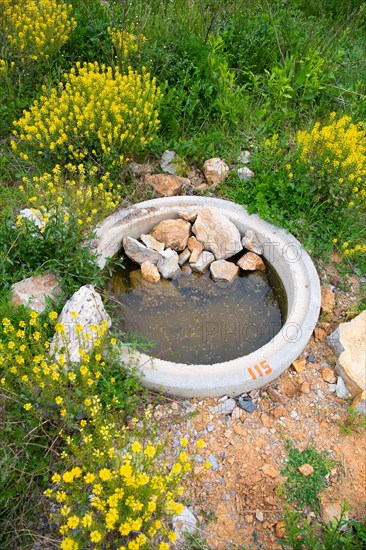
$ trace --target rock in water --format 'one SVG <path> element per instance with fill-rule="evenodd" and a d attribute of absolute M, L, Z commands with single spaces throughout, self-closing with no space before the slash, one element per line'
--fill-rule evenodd
<path fill-rule="evenodd" d="M 179 259 L 178 262 L 180 266 L 183 266 L 189 259 L 191 254 L 189 248 L 185 248 L 179 255 Z"/>
<path fill-rule="evenodd" d="M 91 325 L 96 325 L 101 327 L 104 322 L 108 328 L 111 326 L 111 320 L 104 307 L 101 298 L 92 285 L 85 285 L 78 290 L 66 303 L 58 319 L 58 323 L 63 324 L 65 328 L 65 335 L 57 331 L 54 335 L 50 347 L 50 354 L 55 356 L 57 361 L 60 353 L 64 353 L 66 358 L 73 362 L 80 362 L 81 358 L 79 351 L 80 347 L 87 352 L 91 351 L 94 346 L 94 340 L 100 337 L 96 331 L 91 329 Z M 77 331 L 77 325 L 81 325 L 82 329 L 81 332 Z M 79 340 L 81 340 L 82 346 L 80 346 Z M 86 337 L 87 333 L 91 336 Z"/>
<path fill-rule="evenodd" d="M 225 215 L 221 214 L 218 209 L 210 207 L 205 207 L 200 210 L 192 229 L 198 241 L 202 243 L 206 249 L 212 252 L 217 260 L 222 259 L 226 259 L 234 255 L 242 250 L 241 237 L 237 228 Z"/>
<path fill-rule="evenodd" d="M 265 271 L 266 267 L 261 257 L 253 252 L 248 252 L 241 257 L 237 263 L 240 268 L 245 271 L 254 271 L 256 270 Z"/>
<path fill-rule="evenodd" d="M 226 281 L 231 282 L 238 274 L 240 270 L 234 263 L 223 260 L 217 260 L 210 264 L 211 277 L 215 281 Z"/>
<path fill-rule="evenodd" d="M 168 219 L 162 221 L 153 228 L 150 234 L 157 240 L 165 244 L 165 247 L 180 252 L 184 250 L 187 246 L 190 233 L 191 225 L 189 222 L 181 219 Z"/>
<path fill-rule="evenodd" d="M 198 256 L 197 262 L 190 264 L 191 267 L 193 271 L 200 273 L 204 273 L 208 268 L 215 258 L 213 254 L 205 250 Z"/>
<path fill-rule="evenodd" d="M 206 179 L 209 184 L 213 184 L 215 185 L 224 181 L 229 173 L 229 168 L 226 163 L 219 158 L 212 158 L 207 160 L 206 160 L 203 167 L 203 171 Z"/>
<path fill-rule="evenodd" d="M 264 250 L 262 245 L 259 240 L 256 234 L 253 230 L 250 229 L 245 232 L 241 242 L 244 248 L 259 255 L 262 255 Z"/>
<path fill-rule="evenodd" d="M 157 283 L 160 279 L 160 275 L 158 269 L 155 265 L 148 261 L 146 261 L 141 264 L 141 271 L 142 277 L 148 281 L 155 283 Z"/>
<path fill-rule="evenodd" d="M 193 236 L 188 239 L 188 248 L 191 252 L 191 254 L 189 260 L 190 263 L 194 263 L 197 262 L 199 256 L 203 250 L 204 248 L 203 244 L 197 240 L 194 236 Z"/>
<path fill-rule="evenodd" d="M 171 196 L 178 195 L 182 189 L 183 185 L 190 185 L 190 179 L 174 175 L 160 174 L 155 174 L 151 175 L 145 175 L 145 183 L 151 186 L 156 192 L 160 196 Z"/>
<path fill-rule="evenodd" d="M 162 277 L 167 278 L 175 278 L 179 276 L 181 272 L 179 265 L 179 258 L 177 252 L 168 248 L 161 253 L 159 260 L 157 264 L 157 267 Z"/>
<path fill-rule="evenodd" d="M 141 265 L 143 262 L 148 261 L 156 265 L 159 259 L 159 254 L 156 250 L 151 250 L 135 239 L 131 237 L 123 237 L 123 245 L 125 254 L 134 262 Z"/>
<path fill-rule="evenodd" d="M 59 298 L 62 293 L 58 279 L 53 273 L 48 272 L 39 275 L 27 278 L 12 285 L 11 289 L 12 299 L 12 304 L 17 306 L 24 305 L 39 313 L 43 312 L 47 308 L 46 298 L 50 298 L 52 300 Z"/>

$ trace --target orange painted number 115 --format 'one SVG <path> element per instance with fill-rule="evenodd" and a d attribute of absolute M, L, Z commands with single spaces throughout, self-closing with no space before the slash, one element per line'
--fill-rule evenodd
<path fill-rule="evenodd" d="M 266 360 L 265 360 L 255 365 L 254 364 L 254 368 L 250 367 L 249 366 L 248 371 L 253 380 L 256 380 L 258 376 L 261 377 L 270 374 L 272 371 L 272 369 Z"/>

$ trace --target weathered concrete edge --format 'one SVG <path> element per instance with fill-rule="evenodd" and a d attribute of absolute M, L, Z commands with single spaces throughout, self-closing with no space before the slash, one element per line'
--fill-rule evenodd
<path fill-rule="evenodd" d="M 229 361 L 212 365 L 191 365 L 175 363 L 137 353 L 131 354 L 131 350 L 121 348 L 121 359 L 126 363 L 132 362 L 137 365 L 143 375 L 143 383 L 151 389 L 182 397 L 213 397 L 225 394 L 235 396 L 267 384 L 279 376 L 300 355 L 310 338 L 318 320 L 321 299 L 319 278 L 312 261 L 297 239 L 290 234 L 262 220 L 256 215 L 249 215 L 243 207 L 231 202 L 209 197 L 179 196 L 146 201 L 125 209 L 118 210 L 97 228 L 95 249 L 100 256 L 100 268 L 104 266 L 107 259 L 120 250 L 123 237 L 129 235 L 136 237 L 149 231 L 158 222 L 169 217 L 178 217 L 179 211 L 188 210 L 193 211 L 206 205 L 218 208 L 236 224 L 241 232 L 251 227 L 258 235 L 264 246 L 264 255 L 272 264 L 278 272 L 285 286 L 288 298 L 288 316 L 285 326 L 268 344 L 248 355 Z M 292 249 L 299 251 L 299 257 L 295 262 L 284 256 L 284 251 Z"/>

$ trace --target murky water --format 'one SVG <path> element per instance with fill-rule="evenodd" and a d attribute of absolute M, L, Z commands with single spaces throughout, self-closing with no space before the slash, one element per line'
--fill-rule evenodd
<path fill-rule="evenodd" d="M 107 292 L 111 297 L 113 324 L 123 332 L 141 335 L 155 344 L 149 349 L 149 354 L 164 359 L 182 363 L 209 364 L 230 360 L 250 353 L 271 340 L 279 331 L 284 324 L 287 312 L 287 303 L 286 296 L 282 283 L 273 268 L 267 264 L 266 272 L 257 272 L 241 273 L 232 283 L 214 282 L 209 276 L 209 272 L 203 275 L 193 273 L 173 281 L 163 280 L 155 284 L 143 279 L 137 266 L 128 260 L 123 259 L 124 267 L 117 267 L 107 285 Z"/>

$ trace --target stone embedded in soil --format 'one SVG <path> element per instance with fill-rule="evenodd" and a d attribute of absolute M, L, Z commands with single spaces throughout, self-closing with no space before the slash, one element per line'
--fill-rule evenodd
<path fill-rule="evenodd" d="M 173 528 L 177 536 L 176 540 L 178 543 L 182 543 L 186 541 L 185 533 L 194 534 L 196 530 L 197 522 L 196 518 L 188 508 L 185 506 L 181 514 L 173 516 L 172 519 Z"/>
<path fill-rule="evenodd" d="M 145 175 L 145 183 L 151 186 L 156 191 L 157 195 L 162 197 L 164 196 L 168 197 L 171 196 L 178 195 L 184 185 L 190 185 L 190 179 L 174 175 L 162 174 L 154 174 L 150 175 Z"/>
<path fill-rule="evenodd" d="M 237 170 L 237 174 L 240 179 L 244 181 L 247 181 L 253 178 L 254 176 L 254 172 L 247 167 L 242 167 Z"/>
<path fill-rule="evenodd" d="M 165 150 L 162 155 L 160 161 L 160 166 L 164 173 L 165 172 L 174 175 L 176 175 L 178 166 L 179 164 L 179 158 L 177 154 L 173 151 L 169 150 Z"/>
<path fill-rule="evenodd" d="M 338 377 L 337 380 L 335 391 L 338 398 L 342 399 L 346 399 L 348 397 L 349 393 L 345 384 L 342 377 Z"/>
<path fill-rule="evenodd" d="M 325 330 L 322 328 L 318 327 L 314 329 L 314 338 L 316 342 L 323 342 L 327 336 L 327 334 Z"/>
<path fill-rule="evenodd" d="M 337 503 L 321 501 L 320 506 L 320 513 L 321 519 L 324 524 L 328 524 L 332 522 L 337 522 L 341 519 L 342 513 L 341 505 Z M 347 513 L 345 514 L 343 519 L 348 519 Z"/>
<path fill-rule="evenodd" d="M 160 274 L 156 265 L 148 261 L 146 261 L 141 264 L 141 271 L 142 277 L 148 281 L 155 283 L 157 283 L 160 279 Z"/>
<path fill-rule="evenodd" d="M 341 375 L 350 391 L 355 395 L 364 392 L 366 388 L 366 310 L 350 321 L 339 325 L 337 329 L 331 334 L 327 341 L 329 345 L 337 356 L 337 365 L 336 370 Z"/>
<path fill-rule="evenodd" d="M 203 172 L 208 183 L 216 185 L 224 181 L 229 173 L 229 168 L 226 163 L 219 158 L 212 158 L 206 160 L 203 167 Z"/>
<path fill-rule="evenodd" d="M 251 524 L 253 523 L 254 519 L 253 515 L 252 514 L 248 514 L 244 516 L 244 518 L 246 522 L 246 523 Z"/>
<path fill-rule="evenodd" d="M 181 272 L 178 261 L 179 258 L 177 252 L 169 248 L 161 252 L 157 265 L 158 270 L 163 277 L 167 279 L 175 278 L 179 277 Z"/>
<path fill-rule="evenodd" d="M 298 469 L 302 475 L 306 477 L 310 476 L 314 473 L 314 469 L 311 465 L 306 463 L 306 464 L 301 465 Z"/>
<path fill-rule="evenodd" d="M 158 242 L 155 238 L 150 235 L 146 234 L 142 234 L 140 237 L 141 240 L 148 249 L 154 250 L 160 253 L 161 252 L 163 251 L 165 247 L 164 243 Z"/>
<path fill-rule="evenodd" d="M 331 288 L 327 286 L 325 286 L 321 288 L 321 309 L 323 313 L 328 314 L 332 313 L 336 303 L 335 295 Z"/>
<path fill-rule="evenodd" d="M 296 359 L 298 360 L 293 361 L 292 365 L 297 373 L 299 374 L 303 372 L 305 370 L 307 362 L 305 359 L 299 360 L 301 359 Z"/>
<path fill-rule="evenodd" d="M 237 261 L 237 265 L 244 271 L 254 271 L 256 270 L 265 271 L 266 267 L 261 257 L 253 252 L 247 252 Z"/>
<path fill-rule="evenodd" d="M 286 525 L 284 521 L 280 521 L 276 523 L 275 528 L 275 533 L 277 538 L 283 538 L 285 535 L 286 531 L 285 526 L 286 528 Z"/>
<path fill-rule="evenodd" d="M 286 409 L 284 405 L 281 404 L 275 407 L 271 410 L 271 414 L 277 419 L 282 417 L 286 415 Z"/>
<path fill-rule="evenodd" d="M 215 260 L 210 266 L 211 277 L 215 281 L 224 281 L 231 282 L 238 274 L 240 270 L 234 263 L 223 260 Z"/>
<path fill-rule="evenodd" d="M 271 464 L 266 464 L 262 467 L 262 471 L 265 475 L 274 479 L 275 478 L 279 475 L 279 471 Z"/>
<path fill-rule="evenodd" d="M 39 313 L 43 312 L 47 306 L 47 298 L 54 301 L 58 299 L 62 294 L 62 290 L 59 284 L 59 280 L 55 274 L 49 272 L 39 275 L 27 278 L 12 285 L 11 289 L 12 299 L 12 304 L 17 306 L 24 305 Z"/>
<path fill-rule="evenodd" d="M 323 369 L 321 373 L 324 381 L 330 384 L 332 384 L 336 383 L 337 379 L 337 378 L 334 372 L 331 368 L 327 367 Z"/>
<path fill-rule="evenodd" d="M 203 244 L 196 239 L 196 237 L 192 236 L 188 239 L 188 249 L 190 250 L 191 254 L 189 260 L 190 263 L 194 263 L 197 262 L 199 256 L 204 249 L 204 248 Z"/>
<path fill-rule="evenodd" d="M 249 229 L 245 232 L 241 242 L 244 248 L 249 251 L 255 253 L 259 255 L 262 255 L 264 251 L 263 246 L 260 242 L 256 234 L 253 230 Z"/>
<path fill-rule="evenodd" d="M 311 388 L 309 383 L 306 381 L 302 383 L 301 388 L 301 393 L 305 394 L 309 394 L 311 392 Z"/>
<path fill-rule="evenodd" d="M 263 522 L 264 520 L 264 516 L 262 512 L 257 510 L 255 513 L 255 515 L 256 519 L 260 522 Z"/>
<path fill-rule="evenodd" d="M 207 207 L 203 207 L 200 211 L 192 228 L 192 230 L 198 240 L 204 245 L 205 249 L 211 252 L 215 255 L 216 260 L 229 258 L 242 250 L 240 233 L 235 225 L 224 215 L 217 208 Z"/>
<path fill-rule="evenodd" d="M 186 248 L 190 234 L 191 224 L 185 220 L 179 219 L 167 219 L 162 221 L 152 229 L 151 234 L 157 240 L 165 244 L 165 247 L 180 252 Z"/>
<path fill-rule="evenodd" d="M 250 398 L 239 397 L 238 399 L 238 403 L 239 407 L 249 413 L 253 413 L 257 408 L 257 407 Z"/>
<path fill-rule="evenodd" d="M 293 380 L 287 376 L 282 379 L 280 383 L 280 388 L 282 393 L 288 397 L 291 398 L 298 394 L 299 392 L 299 387 L 297 383 Z"/>
<path fill-rule="evenodd" d="M 215 471 L 219 469 L 219 464 L 215 456 L 216 455 L 210 454 L 208 457 L 208 461 L 210 462 L 211 466 L 211 470 Z"/>
<path fill-rule="evenodd" d="M 182 266 L 188 261 L 191 255 L 189 248 L 187 247 L 179 254 L 178 261 L 179 265 Z"/>
<path fill-rule="evenodd" d="M 101 298 L 92 285 L 83 286 L 66 302 L 58 319 L 58 323 L 63 324 L 66 330 L 66 335 L 56 331 L 53 337 L 50 347 L 50 352 L 51 356 L 55 354 L 56 361 L 61 353 L 65 353 L 65 356 L 69 358 L 71 362 L 80 362 L 81 358 L 79 354 L 80 345 L 79 341 L 81 337 L 83 350 L 88 353 L 94 346 L 94 341 L 99 335 L 89 327 L 95 325 L 101 326 L 104 320 L 109 328 L 111 325 L 111 320 L 104 307 Z M 82 330 L 80 335 L 76 330 L 76 325 L 82 325 Z M 86 333 L 90 335 L 89 338 L 85 338 Z"/>
<path fill-rule="evenodd" d="M 212 414 L 216 414 L 220 413 L 224 415 L 229 415 L 233 412 L 236 407 L 236 403 L 234 399 L 230 398 L 228 399 L 227 399 L 223 402 L 218 404 L 217 406 L 211 407 L 210 412 Z"/>
<path fill-rule="evenodd" d="M 205 273 L 210 265 L 215 259 L 214 255 L 210 252 L 204 250 L 199 256 L 197 260 L 197 262 L 190 264 L 192 271 L 194 271 L 200 273 Z"/>
<path fill-rule="evenodd" d="M 154 264 L 157 264 L 160 254 L 154 250 L 148 248 L 137 240 L 128 236 L 123 238 L 123 246 L 125 254 L 133 261 L 138 264 L 141 265 L 143 262 L 148 261 Z"/>
<path fill-rule="evenodd" d="M 243 150 L 238 157 L 237 161 L 238 163 L 249 164 L 251 159 L 251 154 L 249 150 Z"/>

